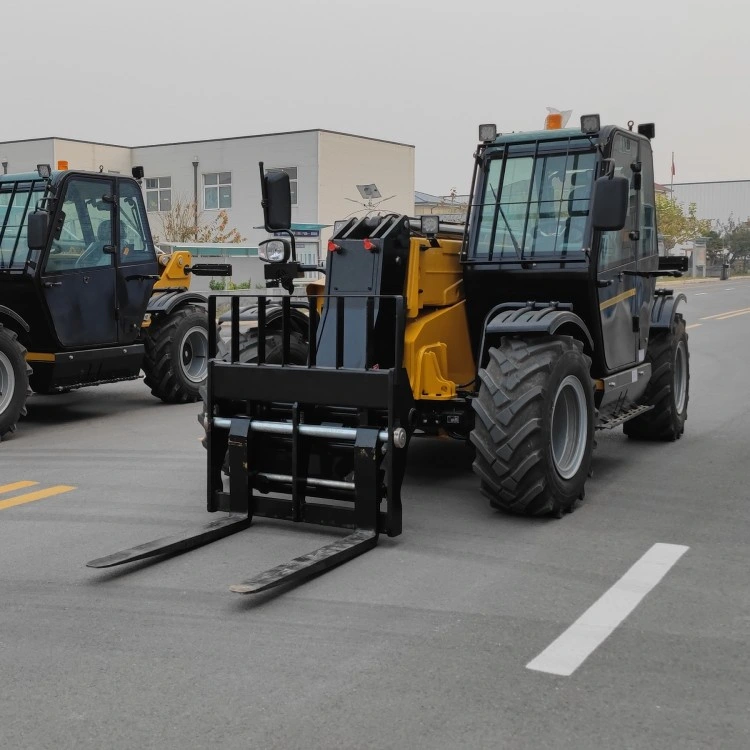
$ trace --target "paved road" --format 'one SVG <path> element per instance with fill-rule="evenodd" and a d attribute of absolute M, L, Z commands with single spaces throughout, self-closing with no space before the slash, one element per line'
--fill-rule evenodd
<path fill-rule="evenodd" d="M 405 533 L 331 573 L 277 596 L 252 602 L 229 593 L 227 586 L 334 538 L 323 532 L 263 521 L 244 533 L 182 556 L 122 573 L 86 570 L 84 561 L 203 521 L 204 464 L 194 406 L 170 407 L 154 402 L 139 382 L 34 400 L 21 430 L 0 448 L 0 484 L 38 482 L 0 494 L 0 676 L 0 748 L 369 748 L 747 748 L 750 744 L 748 537 L 750 530 L 748 493 L 750 281 L 686 284 L 693 386 L 686 435 L 677 444 L 630 444 L 619 431 L 600 435 L 586 501 L 578 511 L 556 522 L 508 518 L 490 510 L 478 493 L 466 451 L 454 441 L 420 441 L 413 447 L 405 489 Z M 568 678 L 525 667 L 614 585 L 655 544 L 686 545 L 689 549 L 617 629 Z M 57 494 L 8 508 L 2 501 L 45 489 Z"/>

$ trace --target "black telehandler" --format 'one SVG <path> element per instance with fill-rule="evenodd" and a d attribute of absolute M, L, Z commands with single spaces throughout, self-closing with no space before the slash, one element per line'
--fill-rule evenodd
<path fill-rule="evenodd" d="M 224 264 L 192 264 L 190 252 L 163 253 L 154 247 L 139 183 L 144 171 L 136 166 L 131 176 L 50 169 L 49 165 L 40 165 L 36 173 L 0 176 L 0 439 L 15 430 L 19 418 L 25 414 L 28 393 L 54 394 L 86 386 L 138 378 L 143 370 L 146 384 L 157 398 L 174 404 L 199 400 L 199 388 L 205 383 L 208 360 L 208 321 L 205 296 L 189 290 L 191 275 L 229 275 L 232 267 Z"/>
<path fill-rule="evenodd" d="M 630 438 L 673 442 L 683 434 L 688 405 L 689 359 L 685 321 L 677 306 L 686 298 L 655 286 L 657 276 L 681 276 L 683 260 L 658 256 L 652 153 L 653 124 L 601 127 L 598 115 L 583 116 L 579 127 L 498 136 L 494 126 L 480 126 L 467 225 L 445 224 L 432 215 L 418 221 L 394 214 L 353 218 L 340 224 L 329 243 L 325 294 L 310 291 L 304 316 L 289 297 L 254 298 L 257 350 L 249 362 L 240 356 L 240 299 L 231 299 L 231 350 L 225 361 L 211 358 L 203 416 L 208 453 L 207 510 L 224 514 L 199 530 L 156 541 L 88 563 L 93 567 L 106 567 L 201 545 L 246 527 L 258 516 L 350 529 L 351 535 L 230 588 L 237 593 L 254 593 L 325 570 L 376 545 L 379 534 L 399 535 L 402 527 L 401 492 L 409 441 L 414 433 L 443 434 L 472 442 L 479 485 L 493 507 L 512 513 L 561 516 L 580 502 L 591 467 L 595 430 L 622 426 Z M 296 260 L 288 179 L 284 173 L 265 173 L 261 164 L 265 228 L 288 236 L 264 242 L 267 284 L 289 289 L 304 269 Z M 208 316 L 215 315 L 216 298 L 210 298 Z M 217 344 L 212 333 L 209 353 L 214 357 Z"/>

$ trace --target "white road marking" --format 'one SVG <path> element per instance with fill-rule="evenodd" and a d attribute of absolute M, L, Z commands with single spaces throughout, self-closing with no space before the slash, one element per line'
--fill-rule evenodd
<path fill-rule="evenodd" d="M 709 293 L 703 292 L 699 292 L 694 295 L 696 296 L 706 295 Z"/>
<path fill-rule="evenodd" d="M 526 665 L 528 669 L 569 677 L 637 606 L 646 595 L 657 585 L 670 569 L 690 547 L 681 545 L 658 543 L 652 546 L 614 585 L 539 655 Z"/>
<path fill-rule="evenodd" d="M 694 329 L 695 328 L 700 327 L 703 325 L 700 323 L 695 323 L 697 324 L 693 324 L 686 326 L 686 330 Z"/>
<path fill-rule="evenodd" d="M 734 289 L 734 287 L 729 287 L 731 288 L 724 288 L 725 291 L 729 291 Z"/>

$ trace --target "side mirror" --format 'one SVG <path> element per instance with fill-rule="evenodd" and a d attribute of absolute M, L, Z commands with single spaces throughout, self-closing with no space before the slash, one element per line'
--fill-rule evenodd
<path fill-rule="evenodd" d="M 49 232 L 50 217 L 47 211 L 36 210 L 28 215 L 27 224 L 27 242 L 30 250 L 42 250 L 46 247 L 47 239 Z"/>
<path fill-rule="evenodd" d="M 269 232 L 287 230 L 291 229 L 291 196 L 289 175 L 282 171 L 274 171 L 264 174 L 263 163 L 260 163 L 262 190 L 262 203 L 264 214 L 265 229 Z"/>
<path fill-rule="evenodd" d="M 604 231 L 614 231 L 623 229 L 626 223 L 628 206 L 629 183 L 627 178 L 620 176 L 609 177 L 600 177 L 595 182 L 592 201 L 592 222 L 594 229 Z"/>

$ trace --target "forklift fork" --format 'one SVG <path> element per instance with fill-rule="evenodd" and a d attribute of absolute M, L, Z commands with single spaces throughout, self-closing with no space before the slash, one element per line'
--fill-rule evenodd
<path fill-rule="evenodd" d="M 231 587 L 232 592 L 249 595 L 301 580 L 334 567 L 375 547 L 381 532 L 393 537 L 401 533 L 401 486 L 405 465 L 408 416 L 412 393 L 402 363 L 403 298 L 374 295 L 354 296 L 352 302 L 361 308 L 362 333 L 351 337 L 348 350 L 344 345 L 344 296 L 331 301 L 331 350 L 322 364 L 319 356 L 315 300 L 309 300 L 308 365 L 288 364 L 292 330 L 289 299 L 283 297 L 281 323 L 282 354 L 280 365 L 265 362 L 266 297 L 258 296 L 258 362 L 240 362 L 239 341 L 239 299 L 231 300 L 231 342 L 229 362 L 216 359 L 216 334 L 212 329 L 209 338 L 209 367 L 203 423 L 206 430 L 207 466 L 207 511 L 226 515 L 191 531 L 162 538 L 87 563 L 90 568 L 105 568 L 192 549 L 248 528 L 257 516 L 349 529 L 351 534 Z M 373 341 L 377 306 L 390 303 L 397 321 L 390 363 L 384 366 L 375 360 Z M 216 318 L 216 297 L 209 298 L 209 319 Z M 363 355 L 358 361 L 351 348 L 359 345 Z M 228 464 L 228 491 L 222 475 Z"/>

